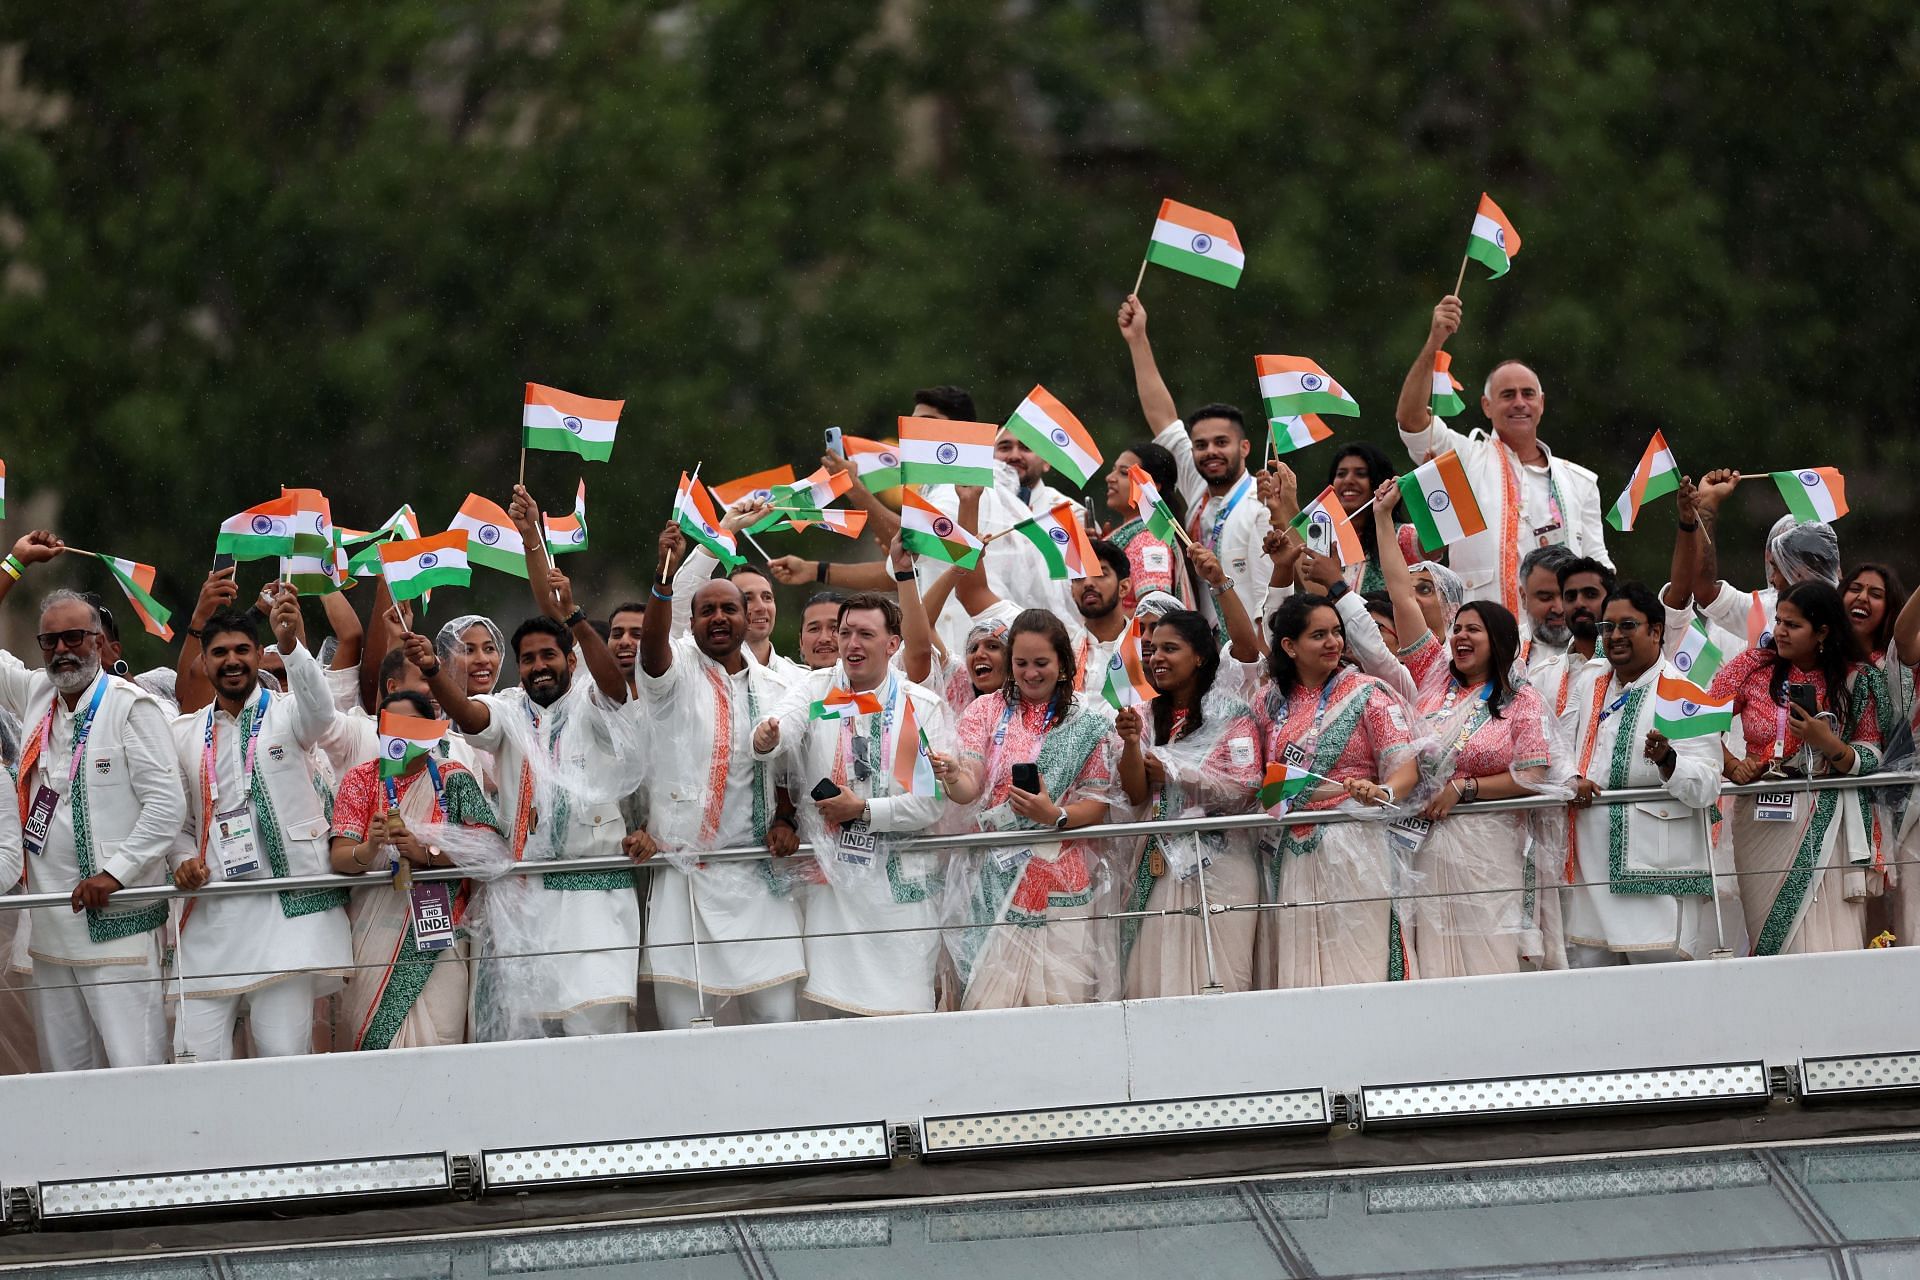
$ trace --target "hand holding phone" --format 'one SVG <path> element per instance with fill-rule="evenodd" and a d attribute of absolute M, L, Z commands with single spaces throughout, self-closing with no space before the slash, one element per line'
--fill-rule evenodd
<path fill-rule="evenodd" d="M 1809 682 L 1789 682 L 1786 686 L 1786 695 L 1790 704 L 1798 706 L 1809 718 L 1818 714 L 1818 706 L 1816 688 Z"/>
<path fill-rule="evenodd" d="M 825 430 L 825 445 L 826 451 L 842 458 L 846 457 L 842 436 L 842 430 L 837 427 L 831 427 Z"/>
<path fill-rule="evenodd" d="M 810 797 L 817 802 L 827 800 L 842 793 L 842 788 L 828 778 L 823 777 L 811 790 Z"/>
<path fill-rule="evenodd" d="M 1014 788 L 1033 794 L 1039 794 L 1041 790 L 1041 783 L 1037 764 L 1028 762 L 1019 762 L 1011 765 L 1011 783 Z"/>

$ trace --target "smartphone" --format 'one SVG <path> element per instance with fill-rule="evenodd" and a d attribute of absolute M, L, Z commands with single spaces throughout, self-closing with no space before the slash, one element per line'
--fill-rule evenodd
<path fill-rule="evenodd" d="M 843 789 L 828 778 L 822 778 L 813 788 L 810 794 L 811 798 L 817 802 L 839 795 Z"/>
<path fill-rule="evenodd" d="M 236 562 L 234 557 L 231 553 L 223 552 L 217 552 L 214 558 L 212 567 L 215 572 L 234 567 Z"/>
<path fill-rule="evenodd" d="M 1011 768 L 1011 782 L 1014 788 L 1033 794 L 1038 794 L 1041 789 L 1040 776 L 1036 763 L 1014 763 Z"/>
<path fill-rule="evenodd" d="M 846 458 L 842 437 L 842 430 L 837 427 L 831 427 L 825 430 L 825 445 L 826 451 L 842 458 Z"/>
<path fill-rule="evenodd" d="M 1818 714 L 1817 696 L 1815 688 L 1811 683 L 1799 682 L 1791 682 L 1786 685 L 1786 695 L 1789 703 L 1799 706 L 1808 716 L 1814 716 Z"/>

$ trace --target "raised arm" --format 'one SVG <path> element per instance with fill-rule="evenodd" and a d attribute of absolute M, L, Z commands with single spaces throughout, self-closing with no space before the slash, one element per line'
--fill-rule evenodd
<path fill-rule="evenodd" d="M 213 698 L 212 688 L 201 670 L 202 649 L 199 633 L 213 613 L 232 608 L 239 595 L 235 565 L 211 571 L 202 587 L 188 625 L 176 666 L 176 700 L 182 714 L 190 714 L 205 707 Z"/>
<path fill-rule="evenodd" d="M 323 670 L 305 644 L 305 630 L 298 594 L 290 583 L 276 583 L 270 588 L 273 598 L 270 622 L 285 668 L 293 716 L 293 737 L 303 751 L 314 749 L 331 728 L 338 714 Z"/>
<path fill-rule="evenodd" d="M 1383 577 L 1393 606 L 1395 629 L 1400 648 L 1403 653 L 1430 632 L 1420 607 L 1409 567 L 1400 548 L 1391 513 L 1400 494 L 1396 481 L 1391 479 L 1377 487 L 1372 510 L 1376 528 L 1376 543 Z"/>
<path fill-rule="evenodd" d="M 1257 661 L 1264 653 L 1257 625 L 1248 613 L 1238 592 L 1227 586 L 1228 576 L 1216 557 L 1205 548 L 1196 546 L 1188 554 L 1195 573 L 1210 591 L 1230 640 L 1230 657 L 1243 663 Z"/>
<path fill-rule="evenodd" d="M 346 598 L 344 591 L 335 591 L 321 596 L 322 609 L 336 641 L 336 652 L 330 665 L 330 669 L 345 671 L 355 669 L 360 663 L 364 637 L 364 628 L 351 603 Z"/>
<path fill-rule="evenodd" d="M 1701 608 L 1710 605 L 1720 596 L 1720 581 L 1717 563 L 1717 521 L 1720 505 L 1736 490 L 1741 478 L 1740 472 L 1728 469 L 1716 469 L 1703 476 L 1697 487 L 1695 499 L 1696 518 L 1700 528 L 1693 540 L 1697 553 L 1692 582 L 1692 598 Z"/>
<path fill-rule="evenodd" d="M 491 712 L 485 703 L 468 697 L 463 684 L 456 684 L 451 674 L 440 664 L 431 641 L 425 636 L 407 629 L 400 637 L 409 661 L 421 670 L 427 679 L 434 700 L 463 734 L 474 735 L 485 733 L 491 725 Z"/>
<path fill-rule="evenodd" d="M 1669 572 L 1669 581 L 1661 596 L 1663 605 L 1672 610 L 1685 609 L 1691 604 L 1696 586 L 1694 575 L 1697 563 L 1700 528 L 1696 499 L 1697 491 L 1691 477 L 1682 477 L 1676 496 L 1676 530 Z"/>
<path fill-rule="evenodd" d="M 546 548 L 544 525 L 541 509 L 523 484 L 516 484 L 508 508 L 508 513 L 523 541 L 527 575 L 535 606 L 542 614 L 559 621 L 565 621 L 550 585 L 551 562 Z"/>
<path fill-rule="evenodd" d="M 821 465 L 830 472 L 846 474 L 851 482 L 845 496 L 850 504 L 867 514 L 868 519 L 864 532 L 883 553 L 889 548 L 900 526 L 900 517 L 876 497 L 860 480 L 857 469 L 849 459 L 830 453 L 822 456 Z"/>
<path fill-rule="evenodd" d="M 383 574 L 372 578 L 372 602 L 360 670 L 361 705 L 370 710 L 377 708 L 381 695 L 379 673 L 387 653 L 399 642 L 401 633 L 411 629 L 412 621 L 411 601 L 395 606 Z"/>
<path fill-rule="evenodd" d="M 1396 406 L 1396 418 L 1403 437 L 1427 432 L 1431 424 L 1432 371 L 1435 357 L 1462 323 L 1462 303 L 1457 296 L 1449 294 L 1436 305 L 1430 323 L 1429 334 L 1405 377 Z"/>
<path fill-rule="evenodd" d="M 1129 349 L 1140 406 L 1150 433 L 1156 435 L 1180 419 L 1174 400 L 1159 371 L 1147 334 L 1147 313 L 1138 296 L 1130 294 L 1122 304 L 1117 315 L 1118 328 Z"/>
<path fill-rule="evenodd" d="M 921 600 L 913 556 L 907 553 L 896 529 L 889 547 L 889 559 L 897 587 L 902 618 L 902 667 L 909 680 L 915 683 L 925 683 L 931 676 L 933 665 L 933 630 L 929 613 Z"/>
<path fill-rule="evenodd" d="M 672 665 L 672 595 L 662 583 L 673 564 L 685 550 L 686 539 L 676 524 L 669 521 L 660 536 L 658 544 L 658 561 L 643 620 L 640 644 L 640 664 L 646 675 L 656 679 L 665 675 Z"/>
<path fill-rule="evenodd" d="M 606 643 L 588 619 L 584 611 L 577 607 L 568 577 L 561 569 L 549 569 L 548 587 L 562 613 L 561 622 L 567 626 L 585 664 L 601 694 L 612 704 L 619 705 L 628 699 L 628 683 Z"/>
<path fill-rule="evenodd" d="M 1898 661 L 1907 666 L 1920 665 L 1920 590 L 1910 595 L 1896 618 L 1893 634 L 1893 640 Z"/>

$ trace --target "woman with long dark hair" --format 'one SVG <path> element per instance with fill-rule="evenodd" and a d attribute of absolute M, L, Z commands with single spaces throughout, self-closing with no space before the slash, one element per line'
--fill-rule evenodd
<path fill-rule="evenodd" d="M 1386 684 L 1343 663 L 1344 642 L 1337 612 L 1324 596 L 1295 594 L 1274 615 L 1266 678 L 1255 700 L 1267 769 L 1283 793 L 1295 792 L 1268 812 L 1356 807 L 1404 806 L 1417 781 L 1422 744 L 1412 708 Z M 1400 876 L 1383 821 L 1288 825 L 1262 835 L 1259 851 L 1263 901 L 1326 904 L 1260 913 L 1256 928 L 1256 985 L 1263 988 L 1292 988 L 1404 979 L 1416 976 L 1416 964 L 1393 899 Z M 1296 771 L 1293 783 L 1279 781 L 1290 765 Z"/>
<path fill-rule="evenodd" d="M 1143 636 L 1143 666 L 1159 696 L 1143 707 L 1122 709 L 1115 724 L 1122 743 L 1117 772 L 1138 821 L 1250 813 L 1262 775 L 1259 728 L 1247 704 L 1216 684 L 1222 662 L 1210 628 L 1200 613 L 1182 610 L 1161 616 Z M 1255 913 L 1206 914 L 1207 905 L 1248 905 L 1258 900 L 1259 888 L 1250 831 L 1148 836 L 1131 859 L 1127 911 L 1191 912 L 1122 923 L 1120 937 L 1128 997 L 1198 994 L 1207 983 L 1209 951 L 1215 980 L 1227 991 L 1252 990 Z"/>
<path fill-rule="evenodd" d="M 1512 613 L 1496 602 L 1468 601 L 1455 612 L 1446 646 L 1423 644 L 1406 659 L 1419 685 L 1419 709 L 1443 753 L 1434 776 L 1440 783 L 1421 814 L 1434 824 L 1415 854 L 1421 896 L 1415 933 L 1425 978 L 1513 972 L 1564 964 L 1553 900 L 1540 887 L 1551 868 L 1539 865 L 1527 813 L 1449 815 L 1457 803 L 1533 795 L 1545 787 L 1549 761 L 1546 708 L 1531 685 L 1514 685 L 1512 671 L 1519 648 L 1518 624 Z"/>
<path fill-rule="evenodd" d="M 1179 493 L 1177 464 L 1170 451 L 1150 441 L 1131 445 L 1115 457 L 1106 478 L 1106 505 L 1114 520 L 1101 536 L 1122 550 L 1130 565 L 1129 589 L 1121 596 L 1120 607 L 1127 615 L 1133 613 L 1140 595 L 1152 590 L 1165 591 L 1192 605 L 1192 586 L 1179 545 L 1162 541 L 1147 530 L 1145 519 L 1134 502 L 1130 472 L 1136 465 L 1150 477 L 1183 526 L 1186 519 L 1186 503 Z"/>
<path fill-rule="evenodd" d="M 1377 488 L 1396 474 L 1388 457 L 1380 448 L 1366 441 L 1351 441 L 1341 446 L 1330 463 L 1327 481 L 1350 519 L 1376 497 Z M 1385 589 L 1386 583 L 1379 555 L 1378 534 L 1373 519 L 1361 518 L 1352 523 L 1366 557 L 1363 564 L 1346 566 L 1342 572 L 1350 588 L 1362 592 Z M 1408 564 L 1423 560 L 1415 527 L 1399 521 L 1400 505 L 1396 499 L 1390 510 L 1396 529 L 1396 540 Z"/>
<path fill-rule="evenodd" d="M 998 692 L 976 698 L 959 718 L 956 755 L 929 755 L 936 776 L 955 805 L 976 806 L 974 829 L 1008 833 L 1007 845 L 966 855 L 950 864 L 942 915 L 959 925 L 946 935 L 964 1010 L 1084 1002 L 1118 993 L 1110 927 L 1085 920 L 1101 869 L 1099 848 L 1087 841 L 1021 841 L 1019 832 L 1066 831 L 1104 822 L 1109 810 L 1112 774 L 1111 730 L 1104 717 L 1078 704 L 1071 642 L 1058 616 L 1033 608 L 1019 614 L 1007 634 L 1011 676 Z M 1015 768 L 1030 763 L 1037 770 L 1037 791 L 1014 785 Z"/>
<path fill-rule="evenodd" d="M 1869 774 L 1881 767 L 1880 711 L 1887 698 L 1880 670 L 1868 664 L 1839 592 L 1823 581 L 1791 585 L 1778 596 L 1772 633 L 1764 643 L 1729 660 L 1712 681 L 1713 697 L 1731 698 L 1749 749 L 1745 758 L 1724 753 L 1725 776 L 1737 784 L 1779 777 L 1783 789 L 1774 795 L 1733 797 L 1730 822 L 1752 955 L 1854 950 L 1865 945 L 1865 909 L 1872 858 L 1870 797 L 1866 791 L 1810 791 L 1793 783 L 1808 776 Z"/>

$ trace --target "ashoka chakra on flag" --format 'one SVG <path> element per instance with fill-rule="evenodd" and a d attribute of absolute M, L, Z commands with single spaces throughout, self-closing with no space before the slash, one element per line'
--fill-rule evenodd
<path fill-rule="evenodd" d="M 935 456 L 940 463 L 947 464 L 952 464 L 958 459 L 959 453 L 958 447 L 949 442 L 943 442 L 936 447 Z"/>
<path fill-rule="evenodd" d="M 1319 391 L 1323 385 L 1323 381 L 1317 374 L 1305 373 L 1300 376 L 1300 386 L 1305 391 Z"/>
<path fill-rule="evenodd" d="M 562 425 L 570 432 L 577 435 L 582 433 L 583 429 L 582 421 L 578 417 L 567 416 L 562 419 Z"/>
<path fill-rule="evenodd" d="M 1436 489 L 1429 494 L 1428 505 L 1432 511 L 1445 511 L 1451 504 L 1451 499 L 1448 493 L 1443 489 Z"/>
<path fill-rule="evenodd" d="M 439 558 L 436 552 L 426 552 L 419 557 L 417 563 L 419 568 L 423 570 L 436 567 L 439 563 Z"/>
<path fill-rule="evenodd" d="M 951 537 L 955 529 L 953 521 L 943 515 L 935 519 L 931 524 L 932 533 L 941 538 Z"/>
<path fill-rule="evenodd" d="M 480 527 L 477 535 L 479 540 L 483 543 L 490 545 L 498 543 L 501 537 L 501 532 L 497 526 L 490 524 L 485 524 Z"/>
<path fill-rule="evenodd" d="M 1206 254 L 1210 252 L 1213 244 L 1212 238 L 1204 233 L 1198 233 L 1192 238 L 1191 245 L 1193 252 L 1200 254 Z"/>
<path fill-rule="evenodd" d="M 390 758 L 397 760 L 401 759 L 405 756 L 407 749 L 407 744 L 404 740 L 397 738 L 389 739 L 387 753 Z"/>

